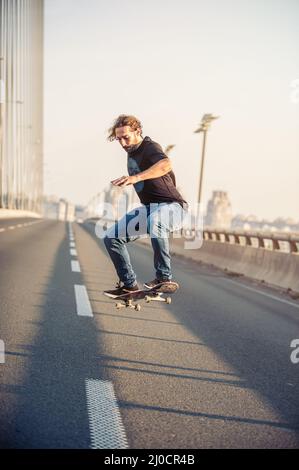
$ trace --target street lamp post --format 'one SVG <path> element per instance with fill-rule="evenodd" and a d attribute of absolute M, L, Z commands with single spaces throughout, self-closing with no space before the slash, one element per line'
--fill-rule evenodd
<path fill-rule="evenodd" d="M 214 116 L 211 114 L 204 114 L 200 126 L 194 133 L 199 133 L 203 132 L 203 138 L 202 153 L 201 158 L 200 177 L 199 184 L 198 201 L 198 205 L 197 216 L 199 216 L 202 190 L 203 177 L 204 167 L 205 154 L 206 148 L 206 144 L 207 132 L 209 128 L 212 121 L 220 117 L 218 116 Z"/>
<path fill-rule="evenodd" d="M 165 149 L 165 151 L 164 151 L 167 156 L 168 156 L 169 152 L 176 146 L 172 144 L 170 145 L 168 145 Z"/>

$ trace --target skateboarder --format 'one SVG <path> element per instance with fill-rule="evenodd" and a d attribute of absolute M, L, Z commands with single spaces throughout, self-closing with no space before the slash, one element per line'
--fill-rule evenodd
<path fill-rule="evenodd" d="M 132 233 L 130 223 L 137 215 L 141 218 L 144 231 L 150 235 L 152 247 L 154 252 L 154 265 L 156 276 L 154 280 L 143 284 L 149 289 L 163 281 L 172 283 L 171 259 L 169 249 L 169 234 L 175 230 L 180 229 L 187 210 L 187 204 L 176 188 L 175 176 L 172 170 L 170 160 L 163 151 L 160 145 L 147 136 L 143 138 L 141 122 L 135 117 L 130 115 L 120 115 L 109 130 L 109 141 L 117 140 L 127 153 L 127 160 L 128 176 L 122 176 L 112 181 L 113 185 L 122 187 L 133 184 L 141 202 L 142 206 L 129 212 L 107 231 L 104 241 L 107 250 L 114 265 L 119 278 L 119 282 L 114 290 L 105 290 L 105 295 L 114 298 L 127 292 L 132 292 L 140 289 L 130 259 L 126 244 L 139 238 L 142 234 L 142 227 L 139 234 Z"/>

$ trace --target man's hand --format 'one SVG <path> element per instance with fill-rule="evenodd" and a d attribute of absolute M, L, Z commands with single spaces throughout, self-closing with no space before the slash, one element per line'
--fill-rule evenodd
<path fill-rule="evenodd" d="M 130 176 L 123 176 L 115 180 L 111 181 L 111 182 L 113 185 L 122 187 L 133 184 L 137 183 L 139 180 L 138 176 L 137 175 L 134 175 Z"/>
<path fill-rule="evenodd" d="M 172 168 L 170 159 L 168 158 L 164 158 L 153 165 L 146 170 L 135 175 L 129 176 L 123 176 L 115 180 L 111 181 L 112 185 L 123 187 L 128 185 L 135 184 L 140 181 L 157 178 L 162 176 L 170 172 Z"/>

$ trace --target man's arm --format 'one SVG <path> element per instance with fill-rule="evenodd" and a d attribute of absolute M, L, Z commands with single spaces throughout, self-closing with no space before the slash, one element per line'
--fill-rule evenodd
<path fill-rule="evenodd" d="M 153 165 L 146 170 L 135 175 L 129 176 L 123 176 L 115 180 L 111 181 L 112 184 L 118 186 L 125 186 L 149 179 L 157 178 L 163 176 L 168 173 L 172 169 L 171 162 L 169 158 L 164 158 Z"/>

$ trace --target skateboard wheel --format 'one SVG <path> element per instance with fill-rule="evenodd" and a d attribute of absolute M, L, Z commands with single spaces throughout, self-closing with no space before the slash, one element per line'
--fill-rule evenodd
<path fill-rule="evenodd" d="M 145 302 L 148 303 L 150 302 L 150 297 L 149 296 L 145 296 Z"/>
<path fill-rule="evenodd" d="M 140 311 L 141 309 L 141 307 L 138 303 L 136 306 L 135 304 L 135 309 L 136 311 Z"/>
<path fill-rule="evenodd" d="M 167 304 L 171 304 L 171 297 L 168 297 L 165 299 Z"/>
<path fill-rule="evenodd" d="M 116 303 L 115 305 L 117 309 L 118 309 L 122 308 L 122 304 L 120 303 Z"/>

